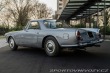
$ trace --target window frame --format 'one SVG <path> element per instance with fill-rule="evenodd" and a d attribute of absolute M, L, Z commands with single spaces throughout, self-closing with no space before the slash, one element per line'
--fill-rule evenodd
<path fill-rule="evenodd" d="M 52 20 L 44 20 L 43 22 L 44 26 L 48 29 L 56 29 L 56 28 L 52 28 L 52 26 L 50 27 L 51 26 L 47 27 L 44 23 L 46 22 L 44 21 L 49 22 L 51 22 L 49 23 L 54 22 Z M 54 26 L 56 27 L 56 25 Z"/>
<path fill-rule="evenodd" d="M 40 25 L 38 21 L 30 21 L 28 26 L 28 30 L 33 28 L 30 28 L 32 22 L 34 22 L 38 23 L 39 28 L 35 27 L 37 28 L 33 30 L 37 30 L 41 29 Z"/>

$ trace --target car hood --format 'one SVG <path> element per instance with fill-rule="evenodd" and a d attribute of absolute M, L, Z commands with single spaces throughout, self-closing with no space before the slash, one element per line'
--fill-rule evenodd
<path fill-rule="evenodd" d="M 11 32 L 5 33 L 5 36 L 7 36 L 18 33 L 19 32 L 21 31 L 13 31 Z"/>

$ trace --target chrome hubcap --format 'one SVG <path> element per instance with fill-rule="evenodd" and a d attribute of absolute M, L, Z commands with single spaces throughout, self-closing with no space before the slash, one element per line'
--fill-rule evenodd
<path fill-rule="evenodd" d="M 47 40 L 46 49 L 49 53 L 53 53 L 55 50 L 55 43 L 51 40 L 49 40 L 48 42 Z"/>
<path fill-rule="evenodd" d="M 10 39 L 9 44 L 9 45 L 12 49 L 14 46 L 14 40 L 12 39 Z"/>

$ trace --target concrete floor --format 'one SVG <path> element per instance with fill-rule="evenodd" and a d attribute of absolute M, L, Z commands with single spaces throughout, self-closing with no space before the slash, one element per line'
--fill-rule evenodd
<path fill-rule="evenodd" d="M 77 51 L 62 51 L 61 54 L 57 57 L 48 57 L 44 51 L 45 50 L 30 48 L 25 48 L 21 47 L 16 51 L 10 51 L 10 48 L 7 46 L 0 48 L 0 73 L 52 73 L 50 72 L 55 73 L 63 73 L 59 71 L 53 71 L 53 69 L 58 69 L 56 70 L 63 69 L 108 69 L 108 71 L 104 73 L 110 72 L 110 41 L 106 41 L 101 44 L 103 46 L 99 47 L 90 47 L 86 49 L 88 50 L 84 51 L 83 50 Z M 86 73 L 84 72 L 78 72 L 81 73 Z M 70 73 L 72 72 L 67 72 Z M 102 72 L 97 72 L 100 73 Z M 67 73 L 66 71 L 65 73 Z M 77 73 L 76 71 L 75 73 Z"/>
<path fill-rule="evenodd" d="M 0 41 L 0 48 L 5 46 L 9 44 L 7 42 L 6 44 L 6 39 L 5 38 L 1 38 Z"/>

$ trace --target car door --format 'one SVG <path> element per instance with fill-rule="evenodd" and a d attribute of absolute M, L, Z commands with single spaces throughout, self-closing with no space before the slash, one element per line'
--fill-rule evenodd
<path fill-rule="evenodd" d="M 37 47 L 38 43 L 37 45 L 38 40 L 37 42 L 38 38 L 37 40 L 38 36 L 38 34 L 40 30 L 40 27 L 38 22 L 36 21 L 31 21 L 29 24 L 28 28 L 25 30 L 24 31 L 22 35 L 23 39 L 22 37 L 23 41 L 22 39 L 22 43 L 24 46 L 33 47 Z"/>

